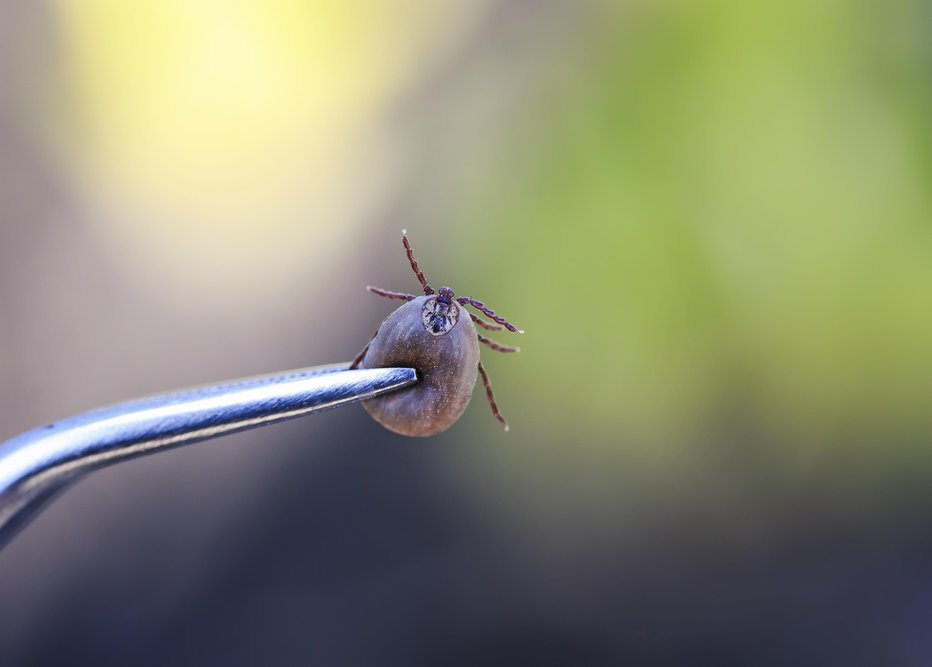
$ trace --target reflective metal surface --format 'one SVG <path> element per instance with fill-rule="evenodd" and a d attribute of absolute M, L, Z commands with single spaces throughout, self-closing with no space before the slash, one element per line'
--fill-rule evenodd
<path fill-rule="evenodd" d="M 138 456 L 272 423 L 363 400 L 407 386 L 418 381 L 414 369 L 400 368 L 347 370 L 348 364 L 338 364 L 244 379 L 153 396 L 97 410 L 56 422 L 20 435 L 0 445 L 0 547 L 4 544 L 31 518 L 71 481 L 90 470 Z"/>

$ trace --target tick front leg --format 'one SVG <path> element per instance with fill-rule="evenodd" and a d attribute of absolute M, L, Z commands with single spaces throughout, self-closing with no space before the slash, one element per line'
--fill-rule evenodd
<path fill-rule="evenodd" d="M 457 297 L 456 301 L 464 306 L 469 305 L 479 310 L 490 319 L 503 326 L 510 331 L 523 334 L 525 332 L 517 328 L 501 316 L 496 315 L 495 311 L 489 308 L 481 301 L 468 297 Z"/>
<path fill-rule="evenodd" d="M 492 349 L 500 352 L 511 353 L 520 352 L 520 347 L 515 347 L 502 345 L 496 342 L 486 338 L 481 335 L 477 334 L 478 340 Z"/>
<path fill-rule="evenodd" d="M 489 402 L 494 416 L 502 425 L 506 433 L 509 429 L 508 423 L 502 415 L 496 403 L 489 378 L 480 360 L 478 364 L 478 369 L 483 381 L 487 396 Z"/>
<path fill-rule="evenodd" d="M 403 238 L 403 243 L 410 265 L 422 287 L 425 295 L 430 295 L 434 294 L 433 288 L 428 284 L 423 272 L 419 268 L 418 263 L 413 254 L 413 251 L 407 237 L 406 230 L 402 230 Z"/>
<path fill-rule="evenodd" d="M 414 295 L 388 291 L 383 289 L 371 286 L 367 286 L 367 290 L 379 296 L 390 299 L 410 301 L 418 297 Z"/>

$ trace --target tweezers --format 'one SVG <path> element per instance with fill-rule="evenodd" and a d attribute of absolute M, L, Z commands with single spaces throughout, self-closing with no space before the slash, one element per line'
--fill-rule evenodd
<path fill-rule="evenodd" d="M 413 368 L 349 369 L 349 364 L 334 364 L 248 378 L 157 395 L 111 406 L 52 423 L 17 436 L 0 445 L 0 549 L 61 491 L 79 477 L 98 468 L 144 455 L 294 418 L 326 409 L 350 404 L 403 388 L 418 381 Z"/>

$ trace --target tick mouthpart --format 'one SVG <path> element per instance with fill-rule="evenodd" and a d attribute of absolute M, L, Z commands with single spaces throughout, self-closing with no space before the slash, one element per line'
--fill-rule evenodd
<path fill-rule="evenodd" d="M 446 305 L 451 305 L 453 299 L 455 295 L 453 290 L 448 287 L 441 287 L 438 293 L 438 301 Z"/>

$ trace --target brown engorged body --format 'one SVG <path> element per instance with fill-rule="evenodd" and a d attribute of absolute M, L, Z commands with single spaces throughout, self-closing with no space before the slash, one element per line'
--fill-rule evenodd
<path fill-rule="evenodd" d="M 479 342 L 474 324 L 458 304 L 460 315 L 451 329 L 443 335 L 433 335 L 422 325 L 421 314 L 427 300 L 437 297 L 421 296 L 407 302 L 387 317 L 380 327 L 361 364 L 365 368 L 393 367 L 413 367 L 418 371 L 419 382 L 409 389 L 366 401 L 362 404 L 374 419 L 390 430 L 407 436 L 429 436 L 449 428 L 465 411 L 476 383 L 479 359 Z"/>

